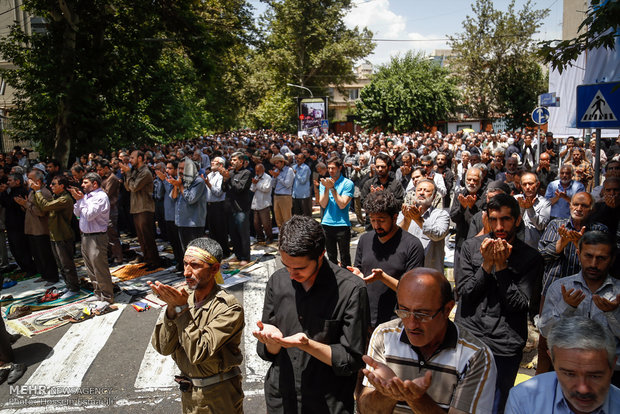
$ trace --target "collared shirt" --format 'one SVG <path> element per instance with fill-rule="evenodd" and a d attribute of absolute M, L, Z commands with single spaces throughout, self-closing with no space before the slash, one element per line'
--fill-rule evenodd
<path fill-rule="evenodd" d="M 516 356 L 521 352 L 528 336 L 527 319 L 530 302 L 536 293 L 535 288 L 543 273 L 543 260 L 538 251 L 515 237 L 511 243 L 513 247 L 505 269 L 498 271 L 486 272 L 482 266 L 483 260 L 480 248 L 483 240 L 493 236 L 489 234 L 464 241 L 461 250 L 461 258 L 457 267 L 459 277 L 457 289 L 460 300 L 455 321 L 458 325 L 464 327 L 489 346 L 495 356 Z"/>
<path fill-rule="evenodd" d="M 555 191 L 559 190 L 560 192 L 565 191 L 568 197 L 571 198 L 576 193 L 585 191 L 585 188 L 583 184 L 577 181 L 571 181 L 569 185 L 565 188 L 561 183 L 560 180 L 555 180 L 548 185 L 545 196 L 550 201 L 555 195 Z M 550 216 L 553 218 L 570 218 L 570 213 L 569 202 L 564 199 L 560 198 L 556 203 L 551 206 Z"/>
<path fill-rule="evenodd" d="M 175 216 L 174 220 L 177 227 L 204 227 L 206 219 L 206 186 L 203 179 L 198 175 L 193 181 L 189 188 L 184 187 L 182 192 L 177 195 L 175 206 Z"/>
<path fill-rule="evenodd" d="M 505 414 L 529 414 L 534 413 L 557 414 L 574 414 L 570 408 L 557 378 L 556 372 L 550 372 L 538 375 L 512 388 L 509 395 L 505 409 Z M 603 405 L 594 411 L 591 414 L 616 414 L 620 413 L 620 389 L 610 384 L 609 391 Z"/>
<path fill-rule="evenodd" d="M 311 171 L 309 167 L 303 162 L 300 167 L 297 163 L 292 168 L 295 172 L 293 188 L 292 194 L 293 198 L 302 199 L 311 197 L 311 184 L 310 186 Z"/>
<path fill-rule="evenodd" d="M 292 195 L 293 186 L 295 175 L 292 169 L 288 166 L 284 166 L 280 172 L 277 177 L 273 178 L 274 194 L 277 195 Z"/>
<path fill-rule="evenodd" d="M 373 333 L 367 354 L 374 359 L 389 366 L 401 380 L 411 380 L 425 375 L 426 371 L 431 371 L 433 379 L 427 393 L 440 407 L 447 411 L 451 407 L 470 413 L 491 413 L 494 400 L 496 378 L 497 374 L 493 356 L 489 348 L 465 329 L 458 327 L 449 321 L 444 339 L 430 358 L 425 359 L 419 348 L 411 345 L 401 320 L 395 319 L 378 326 Z M 399 414 L 412 412 L 405 402 L 397 402 L 394 412 Z M 365 377 L 363 386 L 374 388 Z M 366 366 L 368 370 L 372 371 L 372 367 Z"/>
<path fill-rule="evenodd" d="M 614 278 L 608 275 L 600 288 L 595 292 L 591 292 L 581 272 L 556 281 L 551 285 L 547 291 L 543 310 L 539 322 L 539 328 L 542 336 L 547 337 L 551 328 L 561 317 L 580 316 L 584 316 L 597 322 L 610 330 L 615 337 L 616 341 L 616 355 L 620 356 L 620 308 L 616 308 L 614 311 L 604 312 L 594 304 L 592 298 L 595 294 L 603 298 L 613 301 L 620 292 L 620 280 Z M 575 308 L 569 305 L 564 301 L 561 289 L 562 285 L 568 290 L 573 289 L 580 290 L 584 293 L 585 297 L 579 305 Z M 620 370 L 620 359 L 616 364 L 616 370 Z"/>
<path fill-rule="evenodd" d="M 571 242 L 560 253 L 556 253 L 556 244 L 560 237 L 558 230 L 562 225 L 570 230 L 580 231 L 582 229 L 576 229 L 573 224 L 572 219 L 555 219 L 550 221 L 543 234 L 539 242 L 538 248 L 545 261 L 545 267 L 543 279 L 543 287 L 542 294 L 545 295 L 550 285 L 556 280 L 571 275 L 575 274 L 581 270 L 581 267 L 575 244 Z M 607 232 L 607 227 L 599 223 L 585 223 L 586 231 L 597 230 Z"/>
<path fill-rule="evenodd" d="M 167 181 L 163 180 L 162 184 L 164 188 L 164 216 L 166 221 L 174 222 L 175 220 L 176 204 L 176 200 L 171 197 L 171 193 L 173 188 L 173 185 Z"/>
<path fill-rule="evenodd" d="M 55 195 L 52 200 L 47 199 L 40 190 L 35 192 L 35 196 L 34 201 L 40 210 L 49 214 L 49 227 L 50 239 L 54 241 L 74 240 L 74 234 L 71 223 L 74 202 L 70 194 L 66 190 L 59 195 Z"/>
<path fill-rule="evenodd" d="M 152 196 L 153 192 L 153 177 L 147 165 L 143 164 L 140 168 L 132 168 L 132 170 L 125 175 L 125 188 L 131 192 L 130 203 L 130 213 L 133 214 L 144 212 L 155 212 L 155 204 Z"/>
<path fill-rule="evenodd" d="M 328 194 L 329 200 L 322 219 L 321 224 L 329 226 L 351 226 L 348 212 L 349 203 L 342 210 L 337 204 L 330 189 Z M 352 181 L 346 178 L 341 174 L 337 181 L 334 183 L 334 187 L 338 195 L 343 196 L 354 197 L 354 185 Z M 323 184 L 319 184 L 319 195 L 321 195 L 325 192 L 325 188 Z"/>
<path fill-rule="evenodd" d="M 208 180 L 211 185 L 210 189 L 207 185 L 207 202 L 220 202 L 225 200 L 226 195 L 222 188 L 223 177 L 221 175 L 218 171 L 211 171 L 207 176 Z"/>
<path fill-rule="evenodd" d="M 300 283 L 291 279 L 286 268 L 279 269 L 270 277 L 266 287 L 262 322 L 276 326 L 285 337 L 303 332 L 311 339 L 330 346 L 332 355 L 332 367 L 296 347 L 283 348 L 275 355 L 269 353 L 264 344 L 257 342 L 257 352 L 260 357 L 272 363 L 265 379 L 265 398 L 268 413 L 303 412 L 312 413 L 354 413 L 353 395 L 357 378 L 357 373 L 364 365 L 361 357 L 365 354 L 368 319 L 368 301 L 365 283 L 360 278 L 332 263 L 325 258 L 313 285 L 307 292 Z"/>
<path fill-rule="evenodd" d="M 251 207 L 252 210 L 261 210 L 268 207 L 272 206 L 272 181 L 271 177 L 267 173 L 263 173 L 259 179 L 257 183 L 252 183 L 250 187 L 250 191 L 254 192 Z"/>
<path fill-rule="evenodd" d="M 525 225 L 525 243 L 534 248 L 538 248 L 538 243 L 541 237 L 542 233 L 546 227 L 550 219 L 551 204 L 549 200 L 537 194 L 533 206 L 527 209 L 521 208 L 521 213 L 524 225 Z M 517 200 L 526 198 L 523 194 L 514 196 Z"/>
<path fill-rule="evenodd" d="M 412 220 L 408 229 L 409 232 L 420 240 L 424 249 L 424 266 L 436 269 L 442 272 L 444 271 L 445 239 L 449 232 L 450 221 L 450 217 L 448 212 L 442 209 L 434 208 L 431 205 L 422 216 L 424 221 L 422 229 L 415 221 Z M 396 221 L 399 225 L 405 219 L 401 211 Z"/>
<path fill-rule="evenodd" d="M 85 234 L 94 233 L 106 232 L 108 227 L 110 208 L 109 200 L 107 195 L 101 187 L 84 195 L 84 197 L 76 202 L 73 209 L 74 214 L 78 217 L 80 231 Z"/>

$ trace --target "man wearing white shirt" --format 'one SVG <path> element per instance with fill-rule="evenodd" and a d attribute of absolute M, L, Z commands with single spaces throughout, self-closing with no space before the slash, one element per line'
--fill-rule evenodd
<path fill-rule="evenodd" d="M 272 179 L 269 175 L 265 174 L 265 169 L 263 165 L 259 163 L 255 167 L 256 174 L 252 181 L 250 189 L 254 194 L 251 205 L 251 209 L 254 210 L 254 219 L 253 223 L 257 238 L 260 243 L 264 241 L 268 244 L 273 241 L 273 237 L 271 223 L 270 208 L 272 204 L 271 198 L 272 188 Z"/>
<path fill-rule="evenodd" d="M 525 243 L 534 248 L 538 248 L 538 243 L 543 232 L 550 220 L 551 203 L 548 199 L 538 194 L 538 190 L 540 183 L 536 174 L 529 172 L 521 174 L 521 186 L 523 193 L 515 196 L 520 206 L 523 222 L 525 226 Z"/>
<path fill-rule="evenodd" d="M 205 184 L 207 188 L 207 225 L 209 232 L 209 237 L 218 242 L 222 248 L 223 252 L 223 257 L 227 257 L 231 254 L 228 245 L 228 232 L 226 211 L 224 207 L 226 194 L 222 189 L 223 178 L 220 171 L 224 167 L 225 161 L 222 157 L 215 157 L 211 162 L 211 171 L 205 178 Z"/>
<path fill-rule="evenodd" d="M 448 212 L 440 208 L 435 208 L 431 205 L 435 197 L 436 191 L 435 183 L 427 178 L 418 182 L 414 192 L 408 193 L 402 207 L 402 211 L 399 215 L 397 221 L 401 228 L 415 236 L 420 240 L 424 249 L 424 266 L 436 269 L 443 273 L 444 269 L 444 254 L 445 238 L 449 233 L 450 217 Z"/>

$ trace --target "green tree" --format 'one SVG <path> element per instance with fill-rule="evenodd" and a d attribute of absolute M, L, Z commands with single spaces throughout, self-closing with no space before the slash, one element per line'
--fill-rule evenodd
<path fill-rule="evenodd" d="M 515 10 L 515 0 L 511 0 L 506 12 L 495 9 L 492 0 L 477 0 L 472 5 L 473 16 L 467 16 L 463 23 L 463 32 L 451 37 L 449 43 L 453 51 L 454 56 L 450 58 L 450 67 L 457 77 L 464 91 L 464 106 L 472 116 L 488 120 L 500 110 L 513 116 L 521 114 L 528 106 L 508 93 L 522 80 L 531 84 L 534 66 L 536 62 L 535 53 L 537 49 L 533 37 L 549 10 L 534 10 L 531 1 L 527 1 L 520 10 Z M 531 100 L 532 109 L 536 102 Z"/>
<path fill-rule="evenodd" d="M 15 63 L 16 69 L 2 73 L 6 80 L 17 88 L 16 107 L 12 114 L 15 135 L 37 141 L 42 152 L 66 163 L 73 148 L 82 152 L 101 147 L 134 144 L 155 140 L 160 142 L 191 137 L 207 128 L 225 128 L 233 123 L 239 108 L 239 93 L 230 89 L 237 86 L 236 66 L 232 63 L 237 50 L 245 47 L 246 33 L 251 21 L 245 0 L 165 0 L 157 2 L 116 0 L 96 0 L 85 2 L 74 0 L 26 0 L 23 7 L 31 14 L 46 18 L 46 32 L 27 35 L 16 25 L 0 43 L 0 52 L 5 59 Z"/>
<path fill-rule="evenodd" d="M 545 62 L 561 72 L 584 51 L 603 47 L 611 50 L 615 50 L 616 43 L 620 35 L 620 2 L 616 0 L 592 0 L 585 18 L 578 28 L 579 35 L 572 39 L 562 41 L 554 40 L 541 42 L 538 54 Z"/>
<path fill-rule="evenodd" d="M 352 6 L 352 0 L 262 0 L 270 6 L 260 20 L 261 36 L 250 64 L 253 72 L 248 88 L 248 95 L 254 97 L 253 110 L 248 113 L 248 118 L 255 127 L 275 127 L 279 129 L 293 129 L 295 124 L 294 97 L 306 94 L 296 88 L 290 88 L 285 84 L 290 83 L 310 88 L 317 95 L 325 94 L 329 85 L 340 85 L 354 80 L 353 67 L 354 62 L 368 55 L 374 48 L 371 31 L 347 28 L 342 20 Z M 284 114 L 273 111 L 287 110 Z"/>
<path fill-rule="evenodd" d="M 409 52 L 402 57 L 393 57 L 389 64 L 380 67 L 377 73 L 373 75 L 371 83 L 362 90 L 360 96 L 362 105 L 358 110 L 362 125 L 367 128 L 376 128 L 386 131 L 404 132 L 424 129 L 434 125 L 438 121 L 446 118 L 454 109 L 459 95 L 455 80 L 448 71 L 422 55 Z"/>

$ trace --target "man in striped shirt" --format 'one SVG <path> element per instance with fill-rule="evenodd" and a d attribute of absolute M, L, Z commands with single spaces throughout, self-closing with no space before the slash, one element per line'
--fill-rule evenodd
<path fill-rule="evenodd" d="M 455 303 L 449 283 L 441 272 L 428 268 L 417 268 L 404 274 L 398 285 L 397 298 L 398 304 L 396 313 L 400 318 L 379 325 L 373 333 L 367 355 L 363 357 L 366 364 L 364 386 L 358 398 L 358 407 L 361 413 L 402 413 L 419 412 L 430 413 L 491 413 L 495 396 L 496 368 L 490 349 L 481 341 L 464 329 L 449 321 L 449 314 Z"/>

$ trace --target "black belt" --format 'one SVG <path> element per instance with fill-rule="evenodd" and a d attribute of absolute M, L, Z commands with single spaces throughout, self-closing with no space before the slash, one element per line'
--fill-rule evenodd
<path fill-rule="evenodd" d="M 225 202 L 225 200 L 221 200 L 223 201 L 213 202 L 207 202 L 207 205 L 210 206 L 220 204 Z"/>
<path fill-rule="evenodd" d="M 107 234 L 107 232 L 95 232 L 91 233 L 82 233 L 83 236 L 93 236 Z"/>
<path fill-rule="evenodd" d="M 292 194 L 273 194 L 276 196 L 292 196 Z"/>

